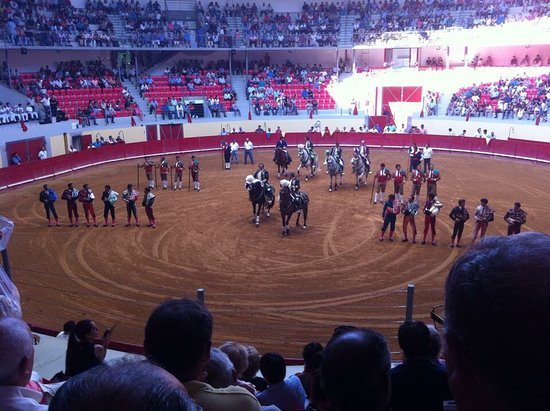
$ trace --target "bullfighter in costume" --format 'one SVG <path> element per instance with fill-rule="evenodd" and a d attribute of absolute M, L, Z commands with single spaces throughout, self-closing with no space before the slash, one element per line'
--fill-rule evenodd
<path fill-rule="evenodd" d="M 43 203 L 47 218 L 49 228 L 53 225 L 51 221 L 51 216 L 53 216 L 55 220 L 56 226 L 60 226 L 58 216 L 54 204 L 57 199 L 57 195 L 54 190 L 49 188 L 49 187 L 46 183 L 43 187 L 43 191 L 40 192 L 39 197 L 39 201 Z"/>
<path fill-rule="evenodd" d="M 395 229 L 396 220 L 397 216 L 400 212 L 400 203 L 395 198 L 395 194 L 390 194 L 387 201 L 384 204 L 382 214 L 384 221 L 383 225 L 381 229 L 380 234 L 379 241 L 383 241 L 386 229 L 390 226 L 390 231 L 388 240 L 391 242 L 393 241 L 393 236 Z"/>
<path fill-rule="evenodd" d="M 118 193 L 112 189 L 110 185 L 105 185 L 105 188 L 101 198 L 104 203 L 104 222 L 103 227 L 108 227 L 108 217 L 110 213 L 112 222 L 112 227 L 115 227 L 116 223 L 115 212 L 115 204 L 118 198 Z"/>
<path fill-rule="evenodd" d="M 164 156 L 162 158 L 161 156 L 160 164 L 158 165 L 160 173 L 160 176 L 162 184 L 162 189 L 164 190 L 168 189 L 169 186 L 168 177 L 170 166 L 168 162 Z"/>
<path fill-rule="evenodd" d="M 384 204 L 384 195 L 386 187 L 387 182 L 391 179 L 391 175 L 390 171 L 386 168 L 384 163 L 382 163 L 379 170 L 376 173 L 374 177 L 374 188 L 375 192 L 374 197 L 374 204 L 377 204 L 379 198 L 381 204 Z"/>
<path fill-rule="evenodd" d="M 402 204 L 402 211 L 404 216 L 403 221 L 403 230 L 404 238 L 402 242 L 408 242 L 408 226 L 411 225 L 412 229 L 412 243 L 415 244 L 416 242 L 417 228 L 416 230 L 415 218 L 419 210 L 419 206 L 415 199 L 415 197 L 411 195 L 406 203 Z"/>
<path fill-rule="evenodd" d="M 137 211 L 136 202 L 139 195 L 138 191 L 134 190 L 132 184 L 128 184 L 127 189 L 122 192 L 122 198 L 126 205 L 127 215 L 127 224 L 124 226 L 128 227 L 131 226 L 131 218 L 133 213 L 135 221 L 136 226 L 140 226 L 139 220 L 137 215 Z"/>
<path fill-rule="evenodd" d="M 462 235 L 464 227 L 465 222 L 470 218 L 469 213 L 465 206 L 465 200 L 461 198 L 458 202 L 458 205 L 453 208 L 450 213 L 449 216 L 454 223 L 453 232 L 451 238 L 452 242 L 450 246 L 451 248 L 456 247 L 460 248 L 460 242 Z M 456 237 L 456 243 L 454 242 Z"/>
<path fill-rule="evenodd" d="M 172 166 L 175 170 L 175 176 L 173 190 L 179 189 L 180 190 L 182 189 L 183 173 L 184 168 L 184 164 L 179 155 L 177 156 L 176 157 L 176 161 L 174 165 Z"/>
<path fill-rule="evenodd" d="M 392 176 L 394 184 L 394 192 L 396 199 L 403 203 L 404 197 L 403 199 L 404 191 L 404 184 L 407 180 L 406 171 L 401 169 L 401 165 L 396 163 L 396 169 Z"/>
<path fill-rule="evenodd" d="M 422 245 L 426 244 L 426 237 L 431 228 L 431 240 L 432 245 L 436 245 L 435 239 L 436 231 L 435 224 L 436 226 L 436 218 L 440 210 L 444 206 L 439 201 L 434 193 L 429 193 L 428 198 L 424 206 L 425 222 Z"/>
<path fill-rule="evenodd" d="M 521 208 L 521 204 L 518 202 L 514 203 L 514 207 L 509 209 L 505 214 L 504 219 L 508 224 L 507 235 L 519 234 L 521 230 L 521 226 L 526 223 L 527 219 L 527 213 Z"/>
<path fill-rule="evenodd" d="M 77 207 L 77 203 L 79 194 L 78 190 L 74 188 L 73 183 L 69 183 L 66 190 L 63 191 L 62 195 L 62 199 L 66 201 L 67 205 L 68 214 L 70 223 L 70 227 L 79 227 L 79 216 Z M 73 221 L 73 216 L 74 218 L 74 224 Z"/>
<path fill-rule="evenodd" d="M 147 217 L 148 217 L 149 223 L 146 227 L 156 228 L 156 220 L 153 213 L 153 205 L 155 200 L 155 196 L 152 191 L 151 187 L 146 187 L 144 191 L 144 197 L 142 201 L 142 206 L 144 206 Z"/>
<path fill-rule="evenodd" d="M 96 219 L 95 211 L 93 206 L 93 202 L 95 198 L 93 191 L 88 184 L 84 184 L 82 189 L 79 192 L 78 201 L 82 203 L 83 205 L 86 221 L 87 219 L 87 227 L 90 227 L 90 216 L 92 219 L 94 227 L 98 227 Z"/>
<path fill-rule="evenodd" d="M 194 185 L 194 190 L 198 192 L 200 191 L 199 171 L 200 171 L 199 163 L 198 159 L 194 156 L 191 157 L 191 162 L 189 166 L 189 167 Z"/>

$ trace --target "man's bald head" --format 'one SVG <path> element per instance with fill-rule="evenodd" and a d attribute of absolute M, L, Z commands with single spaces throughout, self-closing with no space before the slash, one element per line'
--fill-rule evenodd
<path fill-rule="evenodd" d="M 26 323 L 20 319 L 12 317 L 5 317 L 0 319 L 0 386 L 14 385 L 21 386 L 25 386 L 29 380 L 31 375 L 34 357 L 34 352 L 32 336 L 30 329 Z"/>

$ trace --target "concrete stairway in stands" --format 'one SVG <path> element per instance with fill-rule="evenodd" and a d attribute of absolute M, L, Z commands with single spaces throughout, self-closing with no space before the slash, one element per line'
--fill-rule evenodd
<path fill-rule="evenodd" d="M 238 75 L 232 75 L 232 88 L 236 91 L 237 97 L 237 105 L 241 112 L 241 115 L 245 117 L 245 119 L 248 114 L 249 108 L 249 102 L 246 98 L 246 77 L 242 75 L 236 76 Z M 233 115 L 232 113 L 227 115 Z"/>
<path fill-rule="evenodd" d="M 235 42 L 234 35 L 237 29 L 241 32 L 241 36 L 240 40 L 235 43 L 237 44 L 233 44 L 234 49 L 235 48 L 239 48 L 244 47 L 243 38 L 242 36 L 243 32 L 243 25 L 241 17 L 227 17 L 227 21 L 230 35 L 232 35 Z"/>
<path fill-rule="evenodd" d="M 114 29 L 116 39 L 122 44 L 126 43 L 125 42 L 126 37 L 126 33 L 124 28 L 124 24 L 122 18 L 118 15 L 108 15 L 108 17 L 113 26 L 113 31 Z"/>
<path fill-rule="evenodd" d="M 134 84 L 131 80 L 126 80 L 122 82 L 122 85 L 127 88 L 134 100 L 138 105 L 142 111 L 144 115 L 148 115 L 149 113 L 149 108 L 147 100 L 141 97 L 140 94 L 139 90 Z M 136 121 L 138 120 L 136 117 Z"/>
<path fill-rule="evenodd" d="M 353 47 L 352 37 L 353 39 L 353 27 L 356 17 L 355 15 L 342 15 L 340 18 L 340 30 L 338 44 L 339 47 Z"/>

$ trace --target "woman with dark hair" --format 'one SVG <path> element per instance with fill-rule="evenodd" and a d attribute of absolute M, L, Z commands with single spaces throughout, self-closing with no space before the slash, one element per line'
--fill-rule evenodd
<path fill-rule="evenodd" d="M 68 346 L 66 354 L 66 369 L 65 374 L 70 377 L 85 371 L 103 362 L 110 340 L 113 329 L 107 329 L 104 333 L 101 344 L 95 344 L 94 341 L 98 335 L 98 329 L 96 325 L 92 320 L 87 319 L 78 322 L 74 330 L 69 337 Z"/>

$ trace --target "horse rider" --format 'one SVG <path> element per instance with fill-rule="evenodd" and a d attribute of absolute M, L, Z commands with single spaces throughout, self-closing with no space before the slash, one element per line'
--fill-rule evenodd
<path fill-rule="evenodd" d="M 265 171 L 265 167 L 264 163 L 259 163 L 258 167 L 259 167 L 257 171 L 253 174 L 253 177 L 259 180 L 264 184 L 269 182 L 269 173 L 266 169 Z"/>
<path fill-rule="evenodd" d="M 365 140 L 361 140 L 361 142 L 359 146 L 358 147 L 358 152 L 366 167 L 369 168 L 370 160 L 369 154 L 369 149 L 367 145 L 365 144 Z"/>
<path fill-rule="evenodd" d="M 344 162 L 342 156 L 342 150 L 338 142 L 336 142 L 334 147 L 332 147 L 330 151 L 330 155 L 334 157 L 336 161 L 340 164 L 342 171 L 342 175 L 344 175 Z"/>
<path fill-rule="evenodd" d="M 314 150 L 314 146 L 309 136 L 306 136 L 305 141 L 304 147 L 310 158 L 314 159 L 316 156 L 316 154 Z"/>
<path fill-rule="evenodd" d="M 277 141 L 275 148 L 280 148 L 286 151 L 288 146 L 288 145 L 283 135 L 281 135 L 279 141 Z"/>
<path fill-rule="evenodd" d="M 300 180 L 297 178 L 293 172 L 292 171 L 289 175 L 289 185 L 291 197 L 295 206 L 295 208 L 297 212 L 301 210 L 302 206 L 300 192 Z"/>

